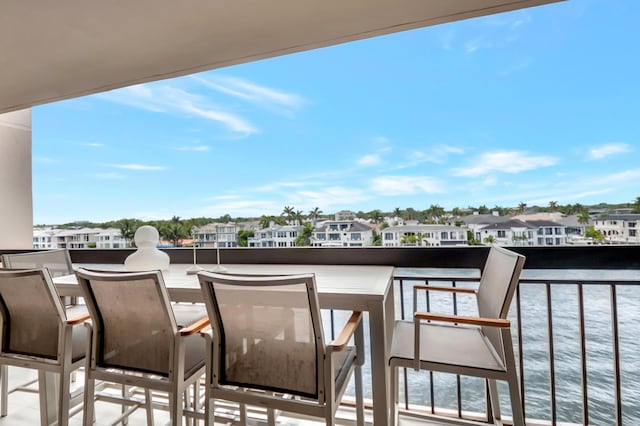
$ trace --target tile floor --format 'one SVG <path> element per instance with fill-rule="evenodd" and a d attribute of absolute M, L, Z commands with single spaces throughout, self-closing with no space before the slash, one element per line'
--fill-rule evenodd
<path fill-rule="evenodd" d="M 7 417 L 0 417 L 0 426 L 36 426 L 40 424 L 40 415 L 38 393 L 16 391 L 9 394 Z M 96 405 L 96 426 L 109 426 L 120 415 L 120 405 L 98 401 Z M 9 367 L 9 390 L 38 377 L 37 372 L 15 367 Z M 280 416 L 278 420 L 278 425 L 305 426 L 318 426 L 324 423 Z M 142 426 L 147 424 L 144 409 L 137 409 L 129 418 L 129 426 Z M 167 425 L 169 421 L 168 412 L 160 410 L 154 410 L 154 425 Z M 440 426 L 436 423 L 417 422 L 413 420 L 401 421 L 401 426 Z M 69 419 L 69 426 L 82 426 L 82 410 Z M 366 412 L 367 425 L 371 425 L 371 412 Z M 82 387 L 82 376 L 79 372 L 76 384 Z M 37 391 L 37 382 L 29 387 Z M 353 423 L 346 423 L 350 426 Z"/>

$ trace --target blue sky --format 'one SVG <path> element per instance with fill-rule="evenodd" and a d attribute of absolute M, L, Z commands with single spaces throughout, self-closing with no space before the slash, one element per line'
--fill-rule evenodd
<path fill-rule="evenodd" d="M 562 3 L 437 26 L 151 83 L 33 108 L 33 175 L 34 223 L 60 223 L 78 220 L 106 221 L 126 217 L 145 219 L 206 216 L 256 216 L 281 213 L 285 205 L 307 212 L 317 206 L 327 214 L 343 209 L 370 211 L 412 207 L 421 211 L 436 203 L 446 208 L 486 205 L 516 206 L 521 202 L 547 206 L 550 201 L 584 204 L 630 202 L 640 195 L 640 61 L 637 24 L 640 17 L 640 3 L 635 0 L 573 0 Z"/>

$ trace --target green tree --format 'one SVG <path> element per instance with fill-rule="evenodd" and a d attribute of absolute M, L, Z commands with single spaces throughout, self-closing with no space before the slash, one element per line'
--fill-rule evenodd
<path fill-rule="evenodd" d="M 295 241 L 295 246 L 311 246 L 311 238 L 313 234 L 313 226 L 310 222 L 306 222 L 303 227 L 300 231 Z"/>
<path fill-rule="evenodd" d="M 558 206 L 558 202 L 556 201 L 549 201 L 549 210 L 552 211 L 552 212 L 557 210 Z"/>
<path fill-rule="evenodd" d="M 589 213 L 586 211 L 584 211 L 579 214 L 577 219 L 579 224 L 587 224 L 589 223 L 590 219 Z"/>
<path fill-rule="evenodd" d="M 436 204 L 432 204 L 429 208 L 424 211 L 424 215 L 426 216 L 426 220 L 431 223 L 435 223 L 439 221 L 444 215 L 445 211 L 442 207 Z"/>
<path fill-rule="evenodd" d="M 304 214 L 302 210 L 297 210 L 293 213 L 292 217 L 293 217 L 294 224 L 298 225 L 302 225 L 305 217 L 304 218 Z"/>
<path fill-rule="evenodd" d="M 592 226 L 588 226 L 586 229 L 585 233 L 585 237 L 590 238 L 598 242 L 600 242 L 605 239 L 601 231 L 596 229 Z"/>
<path fill-rule="evenodd" d="M 383 220 L 382 212 L 380 210 L 376 209 L 368 213 L 370 219 L 371 219 L 374 224 L 378 224 L 382 222 Z"/>
<path fill-rule="evenodd" d="M 518 212 L 522 214 L 523 213 L 525 212 L 527 205 L 527 203 L 521 202 L 518 205 Z"/>
<path fill-rule="evenodd" d="M 323 212 L 321 211 L 319 207 L 314 207 L 309 213 L 309 218 L 312 219 L 314 226 L 320 216 Z"/>
<path fill-rule="evenodd" d="M 240 230 L 238 233 L 238 246 L 241 247 L 247 247 L 248 245 L 248 239 L 249 237 L 253 237 L 255 233 L 253 230 Z"/>
<path fill-rule="evenodd" d="M 128 245 L 134 245 L 133 243 L 135 232 L 143 223 L 137 219 L 121 219 L 117 225 L 117 227 L 120 231 L 122 238 L 126 241 Z"/>
<path fill-rule="evenodd" d="M 378 232 L 374 229 L 372 232 L 372 246 L 382 246 L 382 234 Z"/>
<path fill-rule="evenodd" d="M 181 247 L 181 240 L 189 236 L 190 231 L 182 222 L 179 217 L 175 216 L 169 221 L 165 222 L 160 226 L 158 230 L 161 237 L 166 240 L 171 242 L 174 247 Z"/>
<path fill-rule="evenodd" d="M 404 246 L 414 246 L 416 245 L 418 241 L 418 237 L 415 235 L 408 235 L 406 234 L 402 236 L 401 240 L 401 244 Z"/>
<path fill-rule="evenodd" d="M 291 219 L 295 212 L 295 208 L 292 206 L 285 206 L 283 209 L 283 213 L 282 211 L 281 216 L 285 216 L 288 224 L 291 224 Z"/>
<path fill-rule="evenodd" d="M 402 218 L 403 212 L 399 207 L 395 207 L 397 208 L 394 208 L 393 213 L 394 217 L 398 218 Z"/>
<path fill-rule="evenodd" d="M 635 213 L 640 213 L 640 197 L 636 197 L 636 198 L 633 204 L 632 205 L 634 214 Z"/>
<path fill-rule="evenodd" d="M 484 238 L 484 243 L 487 244 L 491 244 L 495 242 L 495 237 L 491 235 L 488 236 Z"/>

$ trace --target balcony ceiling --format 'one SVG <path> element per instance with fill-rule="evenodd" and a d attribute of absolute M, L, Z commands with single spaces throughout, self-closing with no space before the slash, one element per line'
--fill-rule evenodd
<path fill-rule="evenodd" d="M 76 0 L 39 1 L 33 0 L 4 0 L 1 7 L 0 20 L 0 113 L 53 101 L 86 95 L 139 83 L 167 78 L 411 29 L 554 2 L 559 0 L 236 0 L 232 1 L 210 0 L 177 1 L 173 0 L 104 0 L 98 1 Z"/>

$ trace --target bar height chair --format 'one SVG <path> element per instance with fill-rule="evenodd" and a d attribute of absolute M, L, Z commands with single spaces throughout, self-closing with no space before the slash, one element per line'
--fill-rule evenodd
<path fill-rule="evenodd" d="M 96 272 L 80 269 L 76 272 L 92 321 L 86 324 L 90 331 L 90 342 L 85 377 L 84 425 L 93 425 L 95 400 L 103 400 L 123 405 L 123 414 L 118 420 L 124 422 L 136 408 L 145 407 L 147 411 L 147 425 L 153 425 L 153 408 L 159 405 L 152 403 L 151 390 L 168 393 L 168 407 L 172 425 L 180 425 L 184 416 L 190 420 L 203 416 L 197 412 L 198 402 L 198 382 L 205 372 L 205 343 L 198 332 L 209 324 L 205 307 L 201 305 L 182 305 L 176 308 L 172 305 L 160 271 L 136 272 Z M 124 391 L 122 398 L 105 395 L 96 391 L 96 379 L 103 382 L 144 388 L 144 403 L 140 399 L 130 398 Z M 196 385 L 192 402 L 187 400 L 188 388 Z"/>
<path fill-rule="evenodd" d="M 327 425 L 335 425 L 335 415 L 350 377 L 355 373 L 356 407 L 357 425 L 364 425 L 361 366 L 364 360 L 362 317 L 361 312 L 353 312 L 337 339 L 330 344 L 325 344 L 314 274 L 275 276 L 245 276 L 202 272 L 198 275 L 211 322 L 211 330 L 203 335 L 207 341 L 207 368 L 205 394 L 205 425 L 214 425 L 214 400 L 228 401 L 275 410 L 324 418 Z M 267 419 L 270 425 L 276 424 L 275 416 L 269 415 Z M 246 416 L 241 414 L 240 423 L 246 424 Z M 354 336 L 355 347 L 348 344 Z"/>
<path fill-rule="evenodd" d="M 506 319 L 525 259 L 524 256 L 497 246 L 492 246 L 485 264 L 477 291 L 468 288 L 440 287 L 425 285 L 415 286 L 413 292 L 414 310 L 417 305 L 417 292 L 422 291 L 440 291 L 476 294 L 479 317 L 445 315 L 427 312 L 414 312 L 414 321 L 396 321 L 389 363 L 391 371 L 392 424 L 397 424 L 398 370 L 403 367 L 418 370 L 426 370 L 487 378 L 493 418 L 501 422 L 501 415 L 496 380 L 503 380 L 508 383 L 514 426 L 524 426 L 523 410 L 513 348 L 510 326 L 510 321 Z M 438 416 L 438 421 L 468 424 L 472 422 Z"/>
<path fill-rule="evenodd" d="M 82 399 L 81 394 L 71 397 L 70 392 L 71 373 L 84 365 L 87 337 L 86 328 L 82 325 L 89 317 L 86 310 L 78 306 L 64 308 L 47 269 L 32 269 L 22 270 L 0 269 L 0 363 L 2 367 L 2 388 L 6 392 L 6 367 L 9 365 L 38 370 L 41 424 L 48 425 L 56 421 L 58 426 L 66 426 L 69 420 L 71 406 L 78 406 Z M 59 375 L 58 388 L 56 392 L 57 404 L 57 418 L 51 418 L 54 411 L 49 409 L 45 373 L 55 373 Z M 7 416 L 6 393 L 3 396 L 2 416 Z"/>

